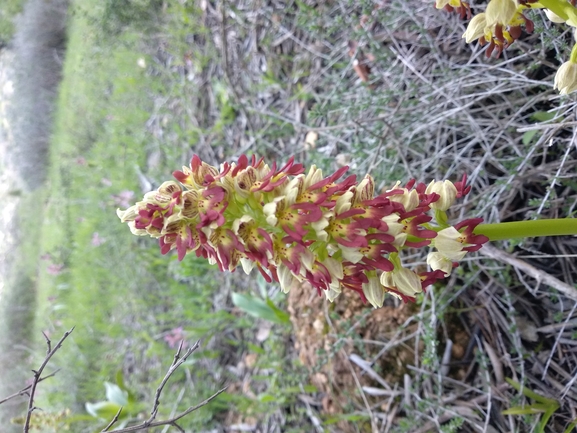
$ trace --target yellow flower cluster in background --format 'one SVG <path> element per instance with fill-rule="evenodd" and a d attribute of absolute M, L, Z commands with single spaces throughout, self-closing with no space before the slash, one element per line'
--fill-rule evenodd
<path fill-rule="evenodd" d="M 467 43 L 478 40 L 481 46 L 487 45 L 486 54 L 489 58 L 493 53 L 497 57 L 520 37 L 523 29 L 528 33 L 532 33 L 534 28 L 533 22 L 523 13 L 529 9 L 543 9 L 548 19 L 554 23 L 577 27 L 577 10 L 573 1 L 561 0 L 490 0 L 485 11 L 472 17 L 463 36 Z M 569 60 L 561 65 L 556 74 L 553 87 L 562 94 L 567 94 L 577 90 L 577 43 L 572 50 Z M 455 11 L 463 17 L 471 18 L 472 13 L 469 4 L 460 0 L 436 0 L 435 5 L 437 9 L 444 9 L 448 11 Z"/>

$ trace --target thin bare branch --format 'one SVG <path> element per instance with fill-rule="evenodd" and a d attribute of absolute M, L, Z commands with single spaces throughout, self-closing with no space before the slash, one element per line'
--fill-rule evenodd
<path fill-rule="evenodd" d="M 123 433 L 149 429 L 154 427 L 165 426 L 171 426 L 182 432 L 185 432 L 176 422 L 207 404 L 227 389 L 228 387 L 223 388 L 202 402 L 195 406 L 190 407 L 181 413 L 169 419 L 160 421 L 155 421 L 160 403 L 161 394 L 166 384 L 172 375 L 187 359 L 194 352 L 200 347 L 200 341 L 197 341 L 194 345 L 187 349 L 185 353 L 181 356 L 183 342 L 181 341 L 173 359 L 172 363 L 160 384 L 156 390 L 154 398 L 154 402 L 148 419 L 141 424 L 110 431 L 116 433 Z M 114 418 L 100 433 L 109 432 L 111 427 L 116 423 L 120 414 L 120 410 Z"/>
<path fill-rule="evenodd" d="M 487 393 L 476 397 L 468 401 L 462 403 L 468 406 L 477 407 L 477 405 L 487 402 L 491 395 L 491 393 Z M 457 411 L 447 411 L 437 419 L 438 424 L 442 424 L 450 420 L 459 414 Z M 433 422 L 428 422 L 420 428 L 414 431 L 414 433 L 425 433 L 436 429 L 437 424 Z M 494 388 L 495 392 L 500 392 L 510 387 L 507 383 L 502 383 Z M 456 407 L 452 407 L 451 409 L 456 409 Z"/>
<path fill-rule="evenodd" d="M 182 431 L 184 431 L 175 423 L 179 420 L 183 418 L 189 414 L 195 411 L 204 406 L 214 399 L 229 387 L 226 387 L 221 389 L 211 396 L 202 402 L 195 406 L 189 408 L 178 415 L 170 419 L 162 421 L 150 422 L 148 420 L 138 425 L 111 431 L 114 433 L 124 433 L 137 431 L 141 430 L 145 430 L 150 428 L 168 425 L 178 428 Z"/>
<path fill-rule="evenodd" d="M 157 389 L 155 395 L 154 403 L 149 416 L 148 422 L 152 422 L 155 418 L 157 414 L 160 403 L 160 396 L 164 387 L 169 379 L 176 370 L 193 352 L 197 350 L 200 345 L 200 341 L 198 341 L 186 351 L 182 357 L 180 357 L 180 353 L 182 349 L 183 341 L 181 341 L 177 350 L 174 356 L 173 362 L 170 367 Z"/>
<path fill-rule="evenodd" d="M 577 289 L 545 272 L 536 268 L 528 263 L 515 257 L 514 256 L 489 245 L 485 245 L 480 251 L 480 253 L 486 256 L 506 263 L 526 273 L 539 282 L 541 282 L 557 290 L 572 299 L 577 301 Z"/>
<path fill-rule="evenodd" d="M 120 407 L 113 419 L 110 422 L 102 431 L 103 432 L 107 432 L 118 420 L 122 412 L 123 408 L 124 407 Z"/>
<path fill-rule="evenodd" d="M 28 408 L 24 425 L 23 432 L 28 433 L 30 430 L 30 426 L 31 416 L 34 409 L 34 399 L 36 388 L 40 380 L 42 372 L 52 357 L 61 347 L 65 339 L 74 331 L 74 327 L 65 332 L 54 348 L 52 348 L 50 339 L 43 333 L 47 343 L 47 354 L 45 357 L 38 370 L 33 370 L 34 375 L 33 377 L 33 381 L 30 388 L 29 397 Z"/>

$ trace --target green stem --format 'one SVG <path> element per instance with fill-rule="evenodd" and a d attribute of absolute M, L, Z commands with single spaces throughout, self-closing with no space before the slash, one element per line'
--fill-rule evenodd
<path fill-rule="evenodd" d="M 567 235 L 577 235 L 577 218 L 565 218 L 561 219 L 549 219 L 514 222 L 510 222 L 491 224 L 479 224 L 474 231 L 475 234 L 487 236 L 490 241 L 503 240 L 519 238 Z"/>
<path fill-rule="evenodd" d="M 558 16 L 566 21 L 568 25 L 573 25 L 577 24 L 575 21 L 577 20 L 577 9 L 565 0 L 539 0 L 537 7 L 541 6 L 546 8 L 553 12 Z"/>
<path fill-rule="evenodd" d="M 577 45 L 576 43 L 573 47 L 571 52 L 569 61 L 573 63 L 577 63 Z"/>

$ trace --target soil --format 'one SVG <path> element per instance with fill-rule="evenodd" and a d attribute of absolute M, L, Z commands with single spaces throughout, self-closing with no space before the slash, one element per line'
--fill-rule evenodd
<path fill-rule="evenodd" d="M 350 403 L 349 397 L 356 388 L 377 386 L 402 382 L 404 374 L 408 372 L 406 366 L 415 356 L 413 344 L 398 344 L 400 340 L 416 331 L 417 324 L 411 320 L 416 308 L 414 304 L 404 304 L 391 296 L 382 308 L 374 309 L 369 305 L 364 303 L 355 292 L 346 290 L 331 304 L 317 294 L 310 284 L 306 283 L 290 291 L 288 298 L 288 309 L 294 330 L 295 348 L 301 361 L 311 372 L 311 382 L 323 394 L 322 403 L 323 412 L 328 415 L 343 413 L 344 406 Z M 372 359 L 376 361 L 369 366 L 358 361 Z M 391 343 L 386 356 L 381 352 L 386 346 L 385 342 Z M 359 362 L 366 367 L 361 368 Z"/>

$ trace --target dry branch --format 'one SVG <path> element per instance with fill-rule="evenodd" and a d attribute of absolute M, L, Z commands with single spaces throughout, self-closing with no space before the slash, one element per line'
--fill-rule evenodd
<path fill-rule="evenodd" d="M 52 348 L 51 341 L 43 332 L 47 345 L 47 353 L 38 370 L 33 370 L 34 375 L 33 377 L 33 381 L 30 387 L 28 407 L 23 430 L 26 433 L 30 432 L 30 424 L 32 412 L 34 411 L 34 398 L 37 385 L 40 381 L 42 372 L 52 357 L 61 347 L 65 339 L 74 331 L 74 327 L 65 332 L 54 348 Z"/>
<path fill-rule="evenodd" d="M 174 356 L 172 363 L 157 389 L 156 390 L 154 400 L 149 418 L 139 425 L 132 426 L 112 431 L 116 433 L 120 433 L 138 431 L 160 426 L 172 426 L 184 433 L 184 431 L 177 423 L 177 421 L 207 404 L 227 389 L 228 387 L 221 389 L 214 394 L 197 405 L 190 407 L 181 413 L 166 420 L 159 421 L 155 421 L 160 403 L 161 394 L 166 384 L 172 375 L 187 359 L 191 354 L 199 348 L 200 342 L 198 341 L 181 356 L 183 342 L 181 342 Z M 21 395 L 29 395 L 27 412 L 23 430 L 24 433 L 28 433 L 31 428 L 31 416 L 36 407 L 34 407 L 34 397 L 38 383 L 46 379 L 55 375 L 59 370 L 57 370 L 47 376 L 41 377 L 42 372 L 52 357 L 61 347 L 65 339 L 73 332 L 74 328 L 64 333 L 53 349 L 51 340 L 43 333 L 47 346 L 47 353 L 39 368 L 33 371 L 34 375 L 32 384 L 25 388 L 1 400 L 0 404 Z M 121 407 L 113 418 L 101 432 L 103 433 L 108 432 L 119 419 L 122 411 Z"/>
<path fill-rule="evenodd" d="M 181 413 L 169 419 L 160 421 L 155 421 L 160 403 L 161 394 L 166 384 L 172 375 L 187 359 L 190 355 L 198 349 L 200 345 L 200 341 L 198 341 L 192 346 L 181 356 L 183 342 L 181 342 L 176 352 L 172 363 L 160 384 L 156 390 L 153 404 L 149 418 L 140 424 L 116 430 L 109 430 L 118 421 L 122 408 L 118 412 L 108 425 L 100 433 L 112 432 L 117 433 L 123 433 L 149 429 L 154 427 L 165 426 L 172 426 L 184 433 L 184 431 L 177 423 L 177 421 L 207 404 L 227 389 L 228 387 L 223 388 L 202 402 L 195 406 L 190 407 Z"/>
<path fill-rule="evenodd" d="M 447 422 L 453 418 L 458 415 L 458 406 L 455 406 L 450 409 L 453 409 L 453 413 L 448 411 L 437 418 L 437 423 L 433 422 L 428 422 L 420 428 L 414 431 L 414 433 L 424 433 L 434 431 L 436 430 L 438 425 Z M 476 408 L 481 404 L 490 401 L 491 393 L 486 393 L 467 401 L 459 402 L 465 407 L 469 406 L 471 407 Z M 494 391 L 499 392 L 503 391 L 509 387 L 508 383 L 503 383 L 494 387 Z"/>
<path fill-rule="evenodd" d="M 480 251 L 480 253 L 486 256 L 506 263 L 524 272 L 541 283 L 541 282 L 557 290 L 572 299 L 577 301 L 577 290 L 573 287 L 545 272 L 538 269 L 524 261 L 515 257 L 512 255 L 489 245 L 485 245 Z"/>

